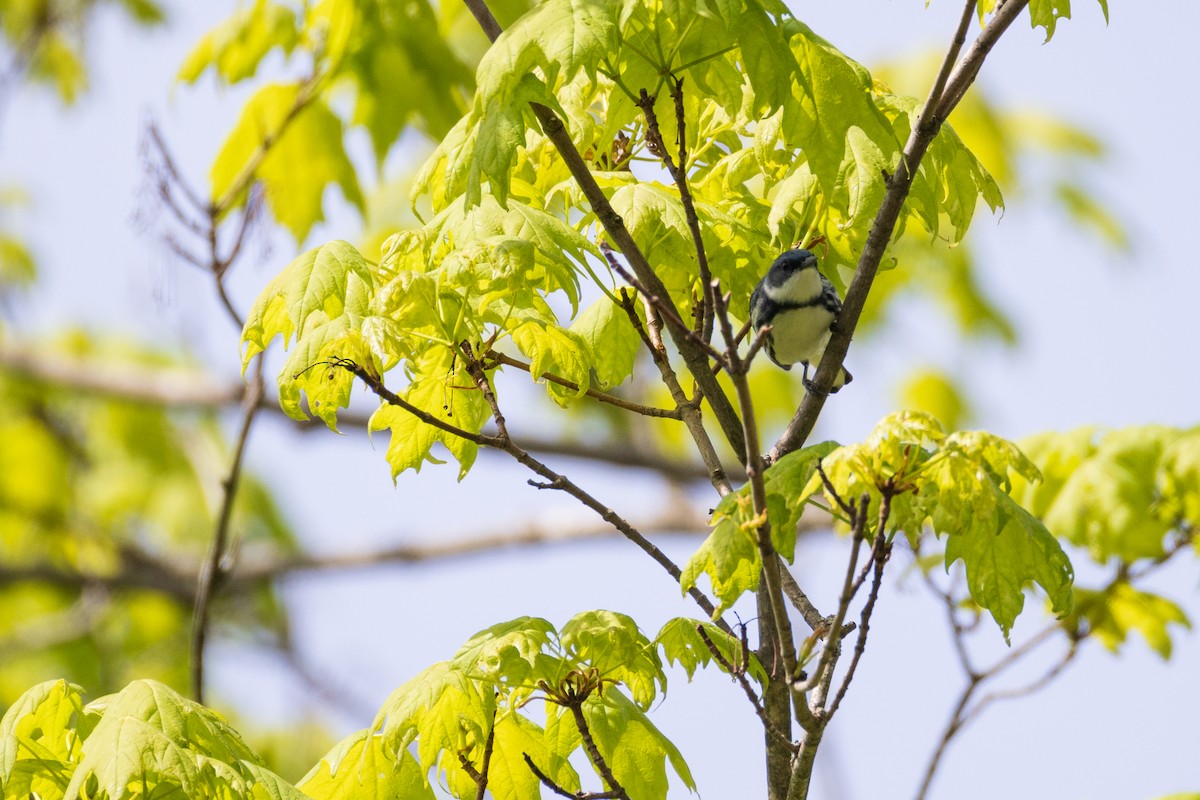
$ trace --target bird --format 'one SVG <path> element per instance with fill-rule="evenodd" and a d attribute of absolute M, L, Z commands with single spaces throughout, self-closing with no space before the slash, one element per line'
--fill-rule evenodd
<path fill-rule="evenodd" d="M 805 249 L 792 249 L 777 257 L 753 292 L 750 301 L 751 331 L 758 333 L 765 326 L 772 326 L 766 334 L 763 348 L 772 362 L 788 371 L 794 363 L 802 363 L 804 370 L 803 381 L 805 388 L 812 392 L 814 388 L 808 376 L 809 365 L 818 364 L 831 337 L 831 328 L 842 308 L 841 299 L 832 283 L 818 270 L 816 255 Z M 835 392 L 852 381 L 852 375 L 842 366 L 830 390 Z"/>

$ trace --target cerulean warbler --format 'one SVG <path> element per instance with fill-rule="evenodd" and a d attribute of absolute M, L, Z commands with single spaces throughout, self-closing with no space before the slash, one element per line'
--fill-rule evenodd
<path fill-rule="evenodd" d="M 794 363 L 802 363 L 804 370 L 803 380 L 806 388 L 813 388 L 808 376 L 808 366 L 818 364 L 831 336 L 831 327 L 842 307 L 841 300 L 832 284 L 817 268 L 817 259 L 809 250 L 799 249 L 785 252 L 775 260 L 752 294 L 750 304 L 752 333 L 757 333 L 763 326 L 771 325 L 772 329 L 766 336 L 763 346 L 770 360 L 787 371 Z M 849 372 L 841 367 L 830 391 L 835 392 L 853 379 Z"/>

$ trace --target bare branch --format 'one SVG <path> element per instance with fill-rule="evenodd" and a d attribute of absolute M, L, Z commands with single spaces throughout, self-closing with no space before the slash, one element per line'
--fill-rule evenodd
<path fill-rule="evenodd" d="M 646 138 L 648 148 L 662 160 L 678 188 L 687 223 L 697 257 L 698 276 L 702 288 L 703 298 L 698 317 L 699 323 L 697 332 L 703 342 L 708 343 L 711 339 L 713 331 L 715 307 L 713 296 L 712 278 L 694 202 L 687 179 L 688 153 L 686 143 L 686 123 L 682 86 L 684 81 L 680 78 L 672 82 L 671 95 L 675 106 L 678 141 L 678 163 L 670 154 L 663 141 L 654 106 L 656 99 L 643 89 L 636 103 L 642 110 L 647 123 Z"/>
<path fill-rule="evenodd" d="M 680 409 L 665 409 L 645 405 L 589 387 L 584 394 L 600 402 L 648 417 L 656 418 L 683 419 Z M 486 354 L 486 360 L 499 364 L 516 368 L 531 374 L 531 365 L 497 351 L 491 351 Z M 579 385 L 548 372 L 536 377 L 564 387 L 573 392 L 579 393 Z"/>
<path fill-rule="evenodd" d="M 357 376 L 379 397 L 389 403 L 400 407 L 427 423 L 479 445 L 503 451 L 547 482 L 534 484 L 540 488 L 550 488 L 564 491 L 591 509 L 646 553 L 669 573 L 679 583 L 683 574 L 676 564 L 626 520 L 569 479 L 549 468 L 515 443 L 502 427 L 496 436 L 488 436 L 467 431 L 450 424 L 408 403 L 387 388 L 382 381 L 354 362 L 343 358 L 330 359 L 330 365 L 348 370 Z M 687 592 L 712 619 L 716 617 L 716 606 L 694 585 Z M 717 618 L 716 623 L 728 629 L 727 623 Z M 498 408 L 493 405 L 493 411 L 499 417 Z M 492 394 L 488 402 L 494 403 L 495 399 Z M 482 368 L 472 357 L 471 362 Z"/>
<path fill-rule="evenodd" d="M 767 715 L 763 705 L 746 677 L 744 669 L 734 665 L 724 656 L 703 627 L 698 625 L 697 631 L 715 659 L 730 676 L 740 685 L 763 724 L 765 729 L 769 735 L 774 736 L 779 743 L 794 751 L 797 747 L 796 743 L 792 742 Z"/>
<path fill-rule="evenodd" d="M 34 381 L 65 387 L 75 391 L 123 401 L 189 409 L 220 408 L 237 404 L 243 397 L 245 387 L 239 382 L 221 386 L 194 370 L 180 369 L 149 368 L 118 364 L 102 364 L 98 359 L 51 355 L 5 342 L 0 345 L 0 368 Z"/>
<path fill-rule="evenodd" d="M 543 784 L 557 795 L 575 800 L 607 800 L 622 797 L 622 792 L 615 791 L 597 792 L 590 792 L 580 791 L 572 793 L 560 786 L 539 769 L 527 753 L 522 753 L 524 760 L 528 767 Z"/>
<path fill-rule="evenodd" d="M 886 542 L 882 533 L 877 533 L 872 549 L 873 576 L 871 588 L 860 615 L 859 631 L 850 663 L 827 714 L 827 719 L 832 718 L 836 713 L 854 677 L 857 666 L 865 650 L 869 629 L 869 625 L 881 586 L 885 566 L 890 556 L 892 545 Z"/>
<path fill-rule="evenodd" d="M 210 615 L 210 603 L 213 595 L 218 588 L 221 575 L 221 562 L 226 556 L 234 502 L 239 485 L 243 461 L 251 427 L 260 407 L 264 388 L 262 360 L 258 359 L 253 379 L 247 387 L 243 405 L 243 420 L 234 448 L 227 476 L 222 481 L 222 499 L 208 557 L 202 566 L 198 580 L 192 627 L 191 693 L 196 702 L 204 703 L 204 679 L 205 651 Z"/>
<path fill-rule="evenodd" d="M 632 297 L 622 291 L 621 303 L 632 325 L 650 354 L 663 382 L 673 399 L 704 463 L 708 478 L 719 494 L 723 496 L 732 490 L 728 474 L 703 424 L 697 402 L 690 400 L 685 394 L 671 365 L 661 338 L 661 321 L 647 300 L 645 304 L 647 325 L 642 326 Z M 610 261 L 616 261 L 609 251 L 605 252 Z"/>

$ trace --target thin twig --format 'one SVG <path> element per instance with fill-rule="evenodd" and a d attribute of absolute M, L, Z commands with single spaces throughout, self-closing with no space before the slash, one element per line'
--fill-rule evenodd
<path fill-rule="evenodd" d="M 209 204 L 200 198 L 183 178 L 156 124 L 151 120 L 147 126 L 147 133 L 151 141 L 161 158 L 163 166 L 167 171 L 173 185 L 177 187 L 183 192 L 185 198 L 193 206 L 197 213 L 205 213 Z M 198 235 L 203 235 L 202 231 L 197 231 Z"/>
<path fill-rule="evenodd" d="M 697 403 L 688 398 L 684 392 L 672 367 L 661 337 L 661 322 L 650 303 L 646 302 L 647 325 L 642 325 L 632 297 L 623 291 L 620 296 L 622 306 L 630 322 L 650 354 L 663 382 L 675 403 L 703 461 L 710 481 L 721 497 L 733 490 L 728 474 L 704 426 Z"/>
<path fill-rule="evenodd" d="M 527 766 L 539 781 L 557 795 L 574 800 L 578 800 L 579 795 L 574 793 L 569 792 L 550 778 L 540 769 L 536 765 L 528 753 L 523 753 L 523 758 Z"/>
<path fill-rule="evenodd" d="M 611 800 L 622 796 L 620 792 L 615 791 L 595 792 L 580 791 L 572 793 L 560 786 L 537 767 L 527 753 L 522 753 L 524 760 L 528 767 L 541 782 L 557 795 L 575 800 Z"/>
<path fill-rule="evenodd" d="M 645 136 L 650 151 L 659 157 L 671 175 L 677 187 L 697 258 L 698 274 L 702 289 L 702 303 L 697 315 L 699 323 L 697 331 L 703 342 L 708 343 L 712 338 L 715 311 L 711 273 L 692 194 L 687 179 L 687 169 L 688 155 L 686 143 L 686 125 L 683 102 L 682 83 L 682 77 L 672 82 L 671 94 L 675 105 L 678 141 L 678 163 L 670 154 L 664 143 L 654 107 L 657 98 L 642 89 L 636 104 L 642 109 L 647 125 Z"/>
<path fill-rule="evenodd" d="M 872 549 L 872 561 L 874 565 L 872 583 L 867 600 L 860 614 L 859 631 L 852 656 L 846 672 L 830 706 L 826 718 L 831 719 L 836 713 L 853 679 L 859 662 L 865 651 L 869 629 L 869 625 L 881 586 L 885 566 L 890 556 L 892 547 L 886 543 L 882 533 L 877 533 Z"/>
<path fill-rule="evenodd" d="M 464 430 L 413 406 L 386 387 L 380 379 L 349 359 L 334 358 L 329 361 L 330 366 L 342 368 L 356 375 L 380 398 L 413 414 L 426 423 L 478 445 L 503 451 L 536 474 L 545 479 L 545 483 L 532 482 L 535 486 L 565 491 L 591 509 L 646 553 L 661 566 L 679 583 L 682 576 L 680 568 L 656 546 L 626 520 L 569 479 L 551 469 L 519 446 L 502 429 L 495 437 Z M 728 624 L 716 616 L 716 607 L 702 591 L 693 586 L 688 591 L 689 596 L 724 630 L 728 630 Z M 490 391 L 484 394 L 492 404 L 496 400 Z M 479 362 L 472 357 L 468 362 L 481 369 Z M 493 413 L 502 418 L 497 407 L 493 406 Z"/>
<path fill-rule="evenodd" d="M 767 715 L 762 703 L 750 684 L 743 669 L 732 664 L 720 651 L 703 626 L 697 625 L 697 631 L 715 659 L 730 676 L 740 685 L 760 719 L 769 735 L 773 736 L 783 745 L 794 751 L 797 749 L 797 744 L 790 739 Z"/>
<path fill-rule="evenodd" d="M 667 409 L 649 406 L 632 401 L 589 387 L 584 394 L 589 397 L 606 404 L 652 418 L 682 419 L 682 413 L 679 408 Z M 489 361 L 516 368 L 531 374 L 531 364 L 519 360 L 498 351 L 491 351 L 485 356 Z M 578 394 L 579 390 L 578 384 L 548 372 L 536 377 L 558 385 Z"/>
<path fill-rule="evenodd" d="M 493 707 L 492 721 L 484 747 L 480 769 L 476 771 L 470 763 L 465 754 L 460 754 L 460 758 L 464 767 L 475 781 L 477 785 L 477 791 L 475 800 L 484 800 L 487 793 L 489 769 L 494 747 L 496 709 Z"/>
<path fill-rule="evenodd" d="M 725 357 L 707 342 L 695 331 L 682 320 L 669 295 L 658 293 L 649 289 L 616 258 L 610 245 L 606 242 L 602 242 L 600 247 L 611 267 L 658 311 L 669 324 L 670 329 L 682 329 L 685 337 L 710 358 L 719 364 L 725 364 Z M 711 370 L 705 369 L 706 373 L 711 374 Z"/>
<path fill-rule="evenodd" d="M 235 444 L 227 476 L 222 481 L 222 500 L 208 556 L 199 574 L 192 624 L 191 694 L 198 703 L 204 703 L 204 682 L 205 652 L 210 616 L 210 605 L 222 573 L 221 563 L 226 554 L 234 502 L 239 485 L 242 466 L 251 427 L 259 409 L 264 388 L 262 359 L 258 359 L 253 378 L 247 387 L 243 405 L 243 420 Z"/>

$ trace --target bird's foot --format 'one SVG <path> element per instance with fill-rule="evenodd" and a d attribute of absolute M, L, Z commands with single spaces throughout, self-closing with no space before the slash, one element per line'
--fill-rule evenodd
<path fill-rule="evenodd" d="M 806 378 L 802 381 L 805 389 L 810 393 L 821 396 L 827 396 L 832 393 L 836 393 L 837 389 L 832 389 L 831 392 L 820 392 L 813 381 Z"/>

